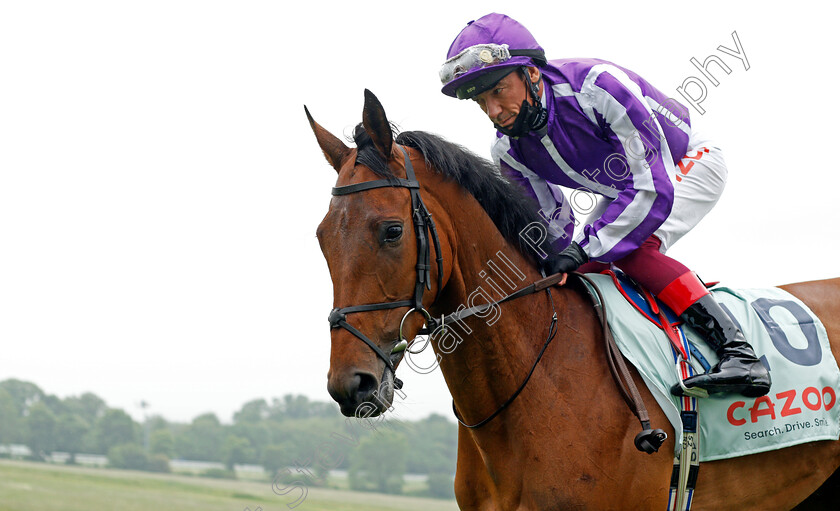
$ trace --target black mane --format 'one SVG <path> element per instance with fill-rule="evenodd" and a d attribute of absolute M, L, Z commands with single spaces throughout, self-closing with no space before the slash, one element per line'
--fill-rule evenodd
<path fill-rule="evenodd" d="M 408 131 L 397 134 L 396 143 L 417 149 L 423 154 L 426 164 L 437 172 L 454 180 L 476 198 L 504 237 L 530 259 L 537 260 L 534 251 L 525 245 L 519 234 L 528 224 L 534 222 L 545 223 L 537 213 L 539 205 L 515 184 L 505 180 L 494 163 L 473 153 L 462 146 L 448 141 L 437 135 L 421 131 Z M 382 177 L 392 177 L 393 174 L 360 123 L 356 128 L 353 137 L 358 149 L 356 164 L 364 165 Z"/>

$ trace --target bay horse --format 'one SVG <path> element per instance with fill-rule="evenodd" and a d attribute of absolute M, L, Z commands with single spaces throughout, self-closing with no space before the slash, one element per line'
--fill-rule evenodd
<path fill-rule="evenodd" d="M 523 286 L 541 279 L 534 257 L 520 241 L 519 230 L 536 218 L 536 206 L 514 192 L 492 163 L 434 135 L 422 132 L 404 132 L 395 138 L 380 101 L 366 89 L 362 123 L 356 129 L 353 149 L 315 122 L 307 109 L 306 113 L 321 149 L 338 176 L 328 211 L 316 232 L 334 287 L 328 391 L 348 417 L 364 406 L 383 413 L 392 402 L 395 365 L 387 362 L 398 339 L 413 339 L 429 315 L 434 318 L 473 304 L 480 288 L 487 300 L 499 300 L 503 279 L 516 280 L 499 264 L 487 264 L 503 255 Z M 673 463 L 674 431 L 635 371 L 632 375 L 650 411 L 652 423 L 668 431 L 668 438 L 658 454 L 642 454 L 633 446 L 638 424 L 620 395 L 608 370 L 599 324 L 590 299 L 572 282 L 501 304 L 492 323 L 486 313 L 463 321 L 471 332 L 456 343 L 431 343 L 459 416 L 469 425 L 486 418 L 514 393 L 530 369 L 553 328 L 557 333 L 521 394 L 495 418 L 479 428 L 459 427 L 455 491 L 459 508 L 467 510 L 543 511 L 567 509 L 665 509 Z M 732 459 L 701 463 L 693 510 L 751 509 L 824 509 L 827 501 L 840 508 L 840 441 L 821 441 Z M 840 353 L 840 279 L 784 285 L 823 319 L 836 358 Z M 424 258 L 417 232 L 418 210 L 428 210 L 424 232 L 435 231 L 438 243 L 425 242 L 432 255 Z M 417 186 L 411 188 L 409 171 L 416 173 Z M 379 307 L 352 307 L 372 303 Z"/>

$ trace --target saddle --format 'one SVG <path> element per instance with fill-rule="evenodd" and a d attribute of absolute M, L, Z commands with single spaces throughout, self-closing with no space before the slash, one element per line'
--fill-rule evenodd
<path fill-rule="evenodd" d="M 779 288 L 737 289 L 716 285 L 709 290 L 742 331 L 773 376 L 773 387 L 768 395 L 749 399 L 738 394 L 719 394 L 698 400 L 698 409 L 705 418 L 699 422 L 699 433 L 710 440 L 701 444 L 700 461 L 711 461 L 756 453 L 820 439 L 837 439 L 840 435 L 840 406 L 836 406 L 840 375 L 824 326 L 808 307 L 796 297 Z M 690 362 L 692 370 L 703 371 L 717 362 L 717 356 L 693 329 L 682 325 L 675 314 L 620 273 L 584 274 L 589 292 L 597 298 L 596 311 L 604 315 L 605 333 L 616 345 L 607 352 L 621 353 L 607 358 L 625 358 L 635 366 L 649 390 L 674 427 L 678 448 L 682 435 L 680 412 L 684 407 L 680 397 L 671 396 L 670 387 L 685 375 L 678 375 L 677 364 L 683 359 Z M 677 342 L 686 347 L 682 353 L 677 346 Z M 630 378 L 620 378 L 626 383 Z"/>

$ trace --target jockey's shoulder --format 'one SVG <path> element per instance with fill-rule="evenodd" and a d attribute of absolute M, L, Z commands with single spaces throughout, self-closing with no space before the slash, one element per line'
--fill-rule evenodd
<path fill-rule="evenodd" d="M 584 84 L 593 82 L 592 72 L 595 67 L 597 75 L 604 73 L 611 75 L 625 75 L 636 76 L 633 72 L 619 65 L 607 60 L 595 58 L 567 58 L 550 60 L 547 65 L 541 68 L 544 78 L 549 86 L 564 84 L 568 84 L 574 92 L 582 92 L 586 89 L 591 92 Z"/>
<path fill-rule="evenodd" d="M 497 131 L 496 136 L 491 145 L 491 156 L 497 163 L 504 153 L 509 153 L 511 149 L 510 138 L 502 133 Z"/>

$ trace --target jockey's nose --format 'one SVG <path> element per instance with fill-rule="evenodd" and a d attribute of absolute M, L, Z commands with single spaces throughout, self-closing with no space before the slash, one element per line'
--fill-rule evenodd
<path fill-rule="evenodd" d="M 501 104 L 497 101 L 491 98 L 488 98 L 485 103 L 485 111 L 489 118 L 495 122 L 497 122 L 499 117 L 502 113 Z"/>

